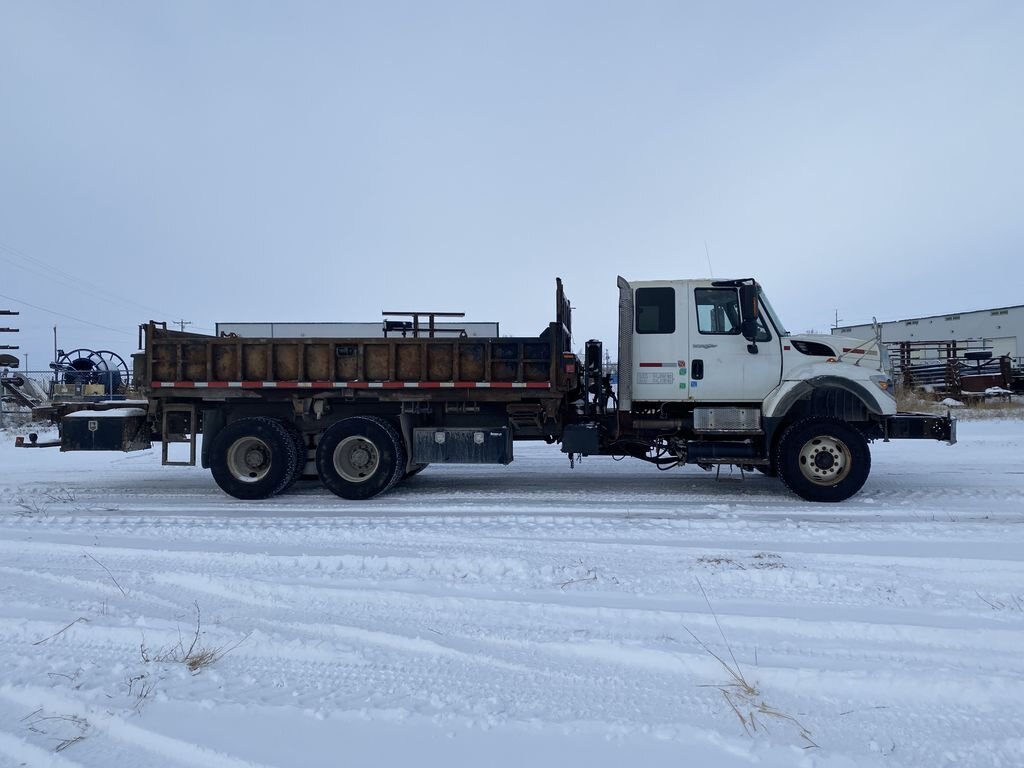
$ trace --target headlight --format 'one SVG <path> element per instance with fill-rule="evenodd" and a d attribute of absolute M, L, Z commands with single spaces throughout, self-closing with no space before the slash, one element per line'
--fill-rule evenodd
<path fill-rule="evenodd" d="M 882 375 L 875 375 L 870 377 L 871 381 L 888 396 L 895 400 L 896 399 L 894 386 L 892 381 L 888 376 Z"/>

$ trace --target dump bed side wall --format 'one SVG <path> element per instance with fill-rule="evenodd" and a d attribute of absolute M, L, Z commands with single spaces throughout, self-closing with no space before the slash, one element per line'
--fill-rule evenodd
<path fill-rule="evenodd" d="M 363 382 L 414 384 L 472 383 L 547 384 L 556 390 L 568 384 L 553 327 L 541 337 L 482 339 L 272 339 L 222 338 L 175 332 L 152 325 L 146 327 L 145 385 L 159 388 L 163 383 L 282 382 L 308 383 Z"/>

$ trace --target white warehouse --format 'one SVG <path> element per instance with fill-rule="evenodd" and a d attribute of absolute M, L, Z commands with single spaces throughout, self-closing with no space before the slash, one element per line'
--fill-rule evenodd
<path fill-rule="evenodd" d="M 964 342 L 970 342 L 970 348 L 990 350 L 993 358 L 1007 355 L 1011 357 L 1024 356 L 1024 304 L 1016 306 L 913 318 L 880 323 L 882 342 L 958 342 L 957 346 L 964 349 Z M 871 323 L 834 328 L 832 333 L 866 339 L 875 337 Z"/>

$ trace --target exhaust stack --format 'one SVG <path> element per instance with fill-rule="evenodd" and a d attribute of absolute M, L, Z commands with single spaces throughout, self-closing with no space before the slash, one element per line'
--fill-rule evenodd
<path fill-rule="evenodd" d="M 617 282 L 619 290 L 618 362 L 618 408 L 621 412 L 630 410 L 632 405 L 632 386 L 633 364 L 632 353 L 634 326 L 634 305 L 633 292 L 629 283 L 622 277 L 618 275 Z"/>

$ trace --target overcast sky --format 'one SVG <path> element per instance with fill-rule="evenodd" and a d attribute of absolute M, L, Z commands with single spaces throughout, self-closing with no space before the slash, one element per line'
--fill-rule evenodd
<path fill-rule="evenodd" d="M 62 346 L 134 352 L 137 324 L 150 319 L 185 320 L 210 331 L 218 321 L 336 321 L 377 320 L 382 310 L 463 310 L 471 320 L 500 322 L 502 333 L 536 335 L 552 319 L 554 278 L 561 276 L 574 303 L 577 342 L 600 337 L 614 350 L 618 275 L 638 279 L 757 276 L 791 330 L 828 329 L 836 316 L 848 323 L 1024 303 L 1024 3 L 1018 2 L 496 2 L 61 2 L 0 0 L 0 307 L 20 310 L 18 339 L 34 370 L 50 362 L 54 323 Z"/>

